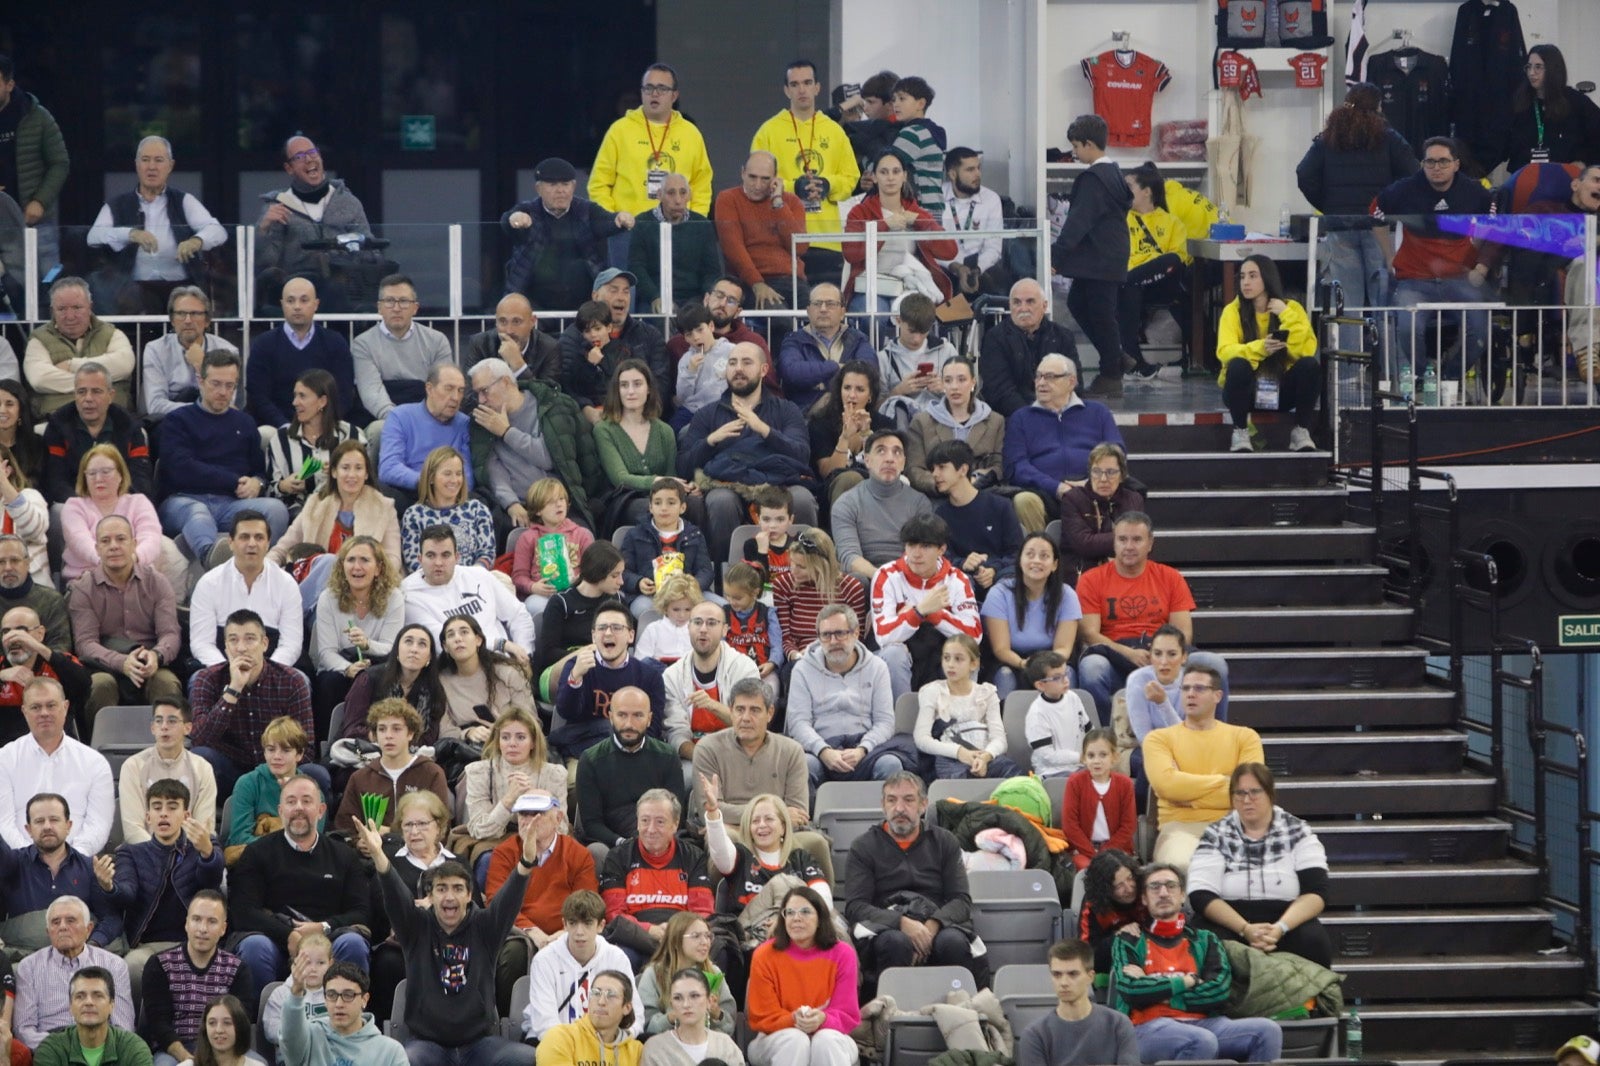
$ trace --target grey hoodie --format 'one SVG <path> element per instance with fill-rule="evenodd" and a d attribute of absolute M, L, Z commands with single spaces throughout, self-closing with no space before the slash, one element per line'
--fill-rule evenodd
<path fill-rule="evenodd" d="M 879 355 L 879 361 L 884 398 L 880 405 L 880 413 L 895 420 L 897 425 L 906 426 L 917 412 L 942 404 L 940 396 L 929 390 L 906 396 L 887 395 L 907 377 L 914 376 L 920 363 L 932 363 L 935 376 L 940 373 L 945 363 L 958 353 L 949 341 L 930 337 L 921 349 L 915 352 L 903 346 L 897 336 L 891 338 Z"/>
<path fill-rule="evenodd" d="M 785 727 L 785 732 L 814 756 L 840 737 L 860 737 L 854 744 L 872 752 L 894 734 L 895 714 L 888 667 L 860 641 L 855 642 L 856 664 L 843 675 L 832 672 L 826 664 L 823 642 L 813 642 L 793 670 Z"/>
<path fill-rule="evenodd" d="M 338 1033 L 322 1020 L 313 1023 L 307 1019 L 303 997 L 291 994 L 284 1000 L 280 1054 L 287 1066 L 410 1066 L 403 1045 L 379 1031 L 370 1013 L 364 1013 L 362 1027 L 348 1037 Z"/>

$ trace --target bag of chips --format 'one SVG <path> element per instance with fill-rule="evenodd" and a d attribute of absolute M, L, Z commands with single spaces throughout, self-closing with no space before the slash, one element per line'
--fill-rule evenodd
<path fill-rule="evenodd" d="M 571 585 L 571 575 L 570 558 L 567 548 L 567 537 L 563 534 L 553 533 L 541 536 L 537 543 L 537 561 L 540 579 L 549 583 L 559 592 L 567 590 Z"/>

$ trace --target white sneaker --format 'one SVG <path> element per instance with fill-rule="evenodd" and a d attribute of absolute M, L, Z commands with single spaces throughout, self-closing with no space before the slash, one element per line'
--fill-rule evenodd
<path fill-rule="evenodd" d="M 1317 447 L 1309 431 L 1301 427 L 1294 427 L 1291 431 L 1289 439 L 1289 450 L 1297 452 L 1302 451 L 1314 451 Z"/>
<path fill-rule="evenodd" d="M 1230 452 L 1253 452 L 1253 446 L 1248 428 L 1233 428 L 1230 446 Z"/>

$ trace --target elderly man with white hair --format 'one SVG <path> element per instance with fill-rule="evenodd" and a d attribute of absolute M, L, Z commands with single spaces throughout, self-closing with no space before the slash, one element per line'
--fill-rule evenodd
<path fill-rule="evenodd" d="M 89 246 L 109 249 L 114 259 L 108 268 L 93 277 L 103 297 L 113 297 L 116 313 L 159 314 L 166 310 L 169 292 L 187 282 L 203 282 L 201 252 L 225 244 L 228 233 L 195 196 L 168 184 L 176 162 L 167 138 L 151 135 L 140 140 L 135 155 L 136 188 L 107 200 L 86 237 Z"/>
<path fill-rule="evenodd" d="M 1076 346 L 1071 331 L 1051 320 L 1044 290 L 1035 279 L 1025 278 L 1014 283 L 1009 292 L 1009 316 L 993 327 L 984 331 L 980 357 L 980 375 L 983 399 L 1000 414 L 1007 416 L 1033 402 L 1035 393 L 1033 377 L 1043 356 L 1050 353 L 1061 353 L 1076 360 Z"/>
<path fill-rule="evenodd" d="M 1003 450 L 1007 482 L 1039 493 L 1053 516 L 1059 514 L 1060 499 L 1069 489 L 1086 483 L 1089 451 L 1104 442 L 1125 446 L 1110 409 L 1097 401 L 1086 401 L 1077 395 L 1078 371 L 1073 361 L 1061 353 L 1048 353 L 1039 361 L 1033 384 L 1036 398 L 1030 405 L 1019 408 L 1008 417 Z"/>
<path fill-rule="evenodd" d="M 34 390 L 36 410 L 43 416 L 75 400 L 75 374 L 89 362 L 103 367 L 114 386 L 114 402 L 131 411 L 131 385 L 136 357 L 128 337 L 120 329 L 94 315 L 90 286 L 82 277 L 68 276 L 57 279 L 48 290 L 51 320 L 31 332 L 24 352 L 23 369 L 27 384 Z"/>
<path fill-rule="evenodd" d="M 51 944 L 27 956 L 16 967 L 16 991 L 13 1030 L 15 1037 L 31 1049 L 37 1049 L 51 1032 L 71 1024 L 69 983 L 74 973 L 88 966 L 100 966 L 112 974 L 116 990 L 111 1022 L 120 1029 L 134 1030 L 135 1018 L 128 973 L 124 960 L 106 949 L 88 943 L 94 924 L 88 905 L 76 896 L 61 896 L 52 903 L 45 914 Z"/>
<path fill-rule="evenodd" d="M 498 357 L 482 359 L 471 368 L 471 385 L 478 404 L 471 411 L 470 444 L 475 482 L 492 497 L 496 507 L 518 527 L 530 524 L 524 501 L 533 483 L 545 477 L 557 477 L 567 488 L 570 516 L 581 523 L 589 521 L 588 488 L 599 484 L 600 466 L 590 426 L 572 397 L 541 379 L 517 375 L 509 363 Z"/>

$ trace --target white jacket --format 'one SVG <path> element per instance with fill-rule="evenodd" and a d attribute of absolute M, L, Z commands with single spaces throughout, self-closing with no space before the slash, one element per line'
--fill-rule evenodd
<path fill-rule="evenodd" d="M 517 600 L 510 586 L 490 571 L 481 567 L 458 564 L 450 581 L 440 586 L 428 585 L 421 570 L 406 577 L 402 585 L 406 605 L 405 622 L 423 624 L 434 637 L 436 643 L 447 619 L 460 615 L 470 615 L 477 621 L 489 647 L 493 648 L 503 639 L 509 639 L 531 653 L 535 643 L 532 618 Z"/>
<path fill-rule="evenodd" d="M 579 963 L 569 951 L 563 934 L 536 953 L 530 966 L 530 1002 L 523 1014 L 524 1035 L 542 1039 L 554 1026 L 575 1022 L 586 1014 L 588 989 L 593 978 L 606 969 L 632 975 L 632 965 L 621 949 L 607 942 L 603 936 L 597 936 L 595 952 L 587 964 Z M 644 1026 L 644 1010 L 635 981 L 632 998 L 634 1022 L 630 1034 L 637 1037 Z"/>
<path fill-rule="evenodd" d="M 663 719 L 663 731 L 669 745 L 676 751 L 685 742 L 695 739 L 691 729 L 690 695 L 696 690 L 693 673 L 693 654 L 678 660 L 664 671 L 665 709 Z M 759 670 L 752 660 L 723 641 L 716 673 L 716 684 L 720 702 L 728 706 L 732 688 L 739 681 L 748 678 L 759 678 Z"/>

